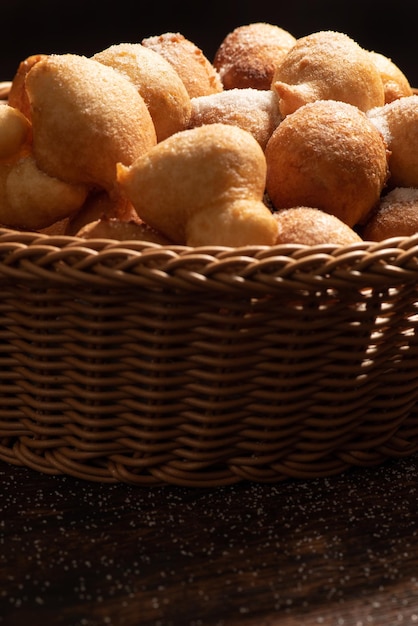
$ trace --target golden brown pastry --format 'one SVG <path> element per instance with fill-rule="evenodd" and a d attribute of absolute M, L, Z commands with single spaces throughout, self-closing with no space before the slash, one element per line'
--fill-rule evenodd
<path fill-rule="evenodd" d="M 30 121 L 16 108 L 5 104 L 0 107 L 0 224 L 11 228 L 37 230 L 50 225 L 78 210 L 83 203 L 87 195 L 87 187 L 83 185 L 73 185 L 49 176 L 40 169 L 34 159 L 31 150 L 32 145 L 31 141 L 32 133 Z"/>
<path fill-rule="evenodd" d="M 104 216 L 83 226 L 75 235 L 85 239 L 102 238 L 106 238 L 124 241 L 128 240 L 135 241 L 143 241 L 155 243 L 162 245 L 170 245 L 170 241 L 162 235 L 145 224 L 137 221 L 126 221 L 115 218 L 111 218 Z"/>
<path fill-rule="evenodd" d="M 365 111 L 384 104 L 384 89 L 381 75 L 368 51 L 364 50 L 360 45 L 344 33 L 332 31 L 320 31 L 298 39 L 295 44 L 275 70 L 272 86 L 280 98 L 280 109 L 283 116 L 288 115 L 304 104 L 317 100 L 328 99 L 346 102 L 357 106 L 360 110 Z"/>
<path fill-rule="evenodd" d="M 0 164 L 0 223 L 11 228 L 37 230 L 44 228 L 76 212 L 82 205 L 87 195 L 87 186 L 67 183 L 48 175 L 39 169 L 32 155 L 28 154 L 14 161 Z"/>
<path fill-rule="evenodd" d="M 133 84 L 114 69 L 92 59 L 72 54 L 60 55 L 51 55 L 37 62 L 27 74 L 26 86 L 32 112 L 33 140 L 33 152 L 39 167 L 49 175 L 70 183 L 95 185 L 110 191 L 115 186 L 116 162 L 129 164 L 155 144 L 156 136 L 152 119 L 144 101 Z"/>
<path fill-rule="evenodd" d="M 155 51 L 163 56 L 166 60 L 172 64 L 182 80 L 191 98 L 222 91 L 223 87 L 217 71 L 200 49 L 195 43 L 186 38 L 180 33 L 174 33 L 168 32 L 160 35 L 148 37 L 142 40 L 142 45 Z"/>
<path fill-rule="evenodd" d="M 265 187 L 266 165 L 264 154 L 259 144 L 250 133 L 235 126 L 218 123 L 206 125 L 177 133 L 154 147 L 128 167 L 122 165 L 118 167 L 120 189 L 133 204 L 141 219 L 175 243 L 193 246 L 210 245 L 241 246 L 249 244 L 272 245 L 277 236 L 277 224 L 270 211 L 262 201 Z"/>
<path fill-rule="evenodd" d="M 396 64 L 389 58 L 380 53 L 371 51 L 370 54 L 374 63 L 380 72 L 384 88 L 385 100 L 385 104 L 389 103 L 398 98 L 413 95 L 413 90 L 406 76 Z"/>
<path fill-rule="evenodd" d="M 342 246 L 361 242 L 362 238 L 350 227 L 335 216 L 315 208 L 309 207 L 295 207 L 286 209 L 274 213 L 279 228 L 276 243 L 281 244 L 293 243 L 306 245 L 331 244 Z"/>
<path fill-rule="evenodd" d="M 153 120 L 158 142 L 174 133 L 186 128 L 190 119 L 191 109 L 190 97 L 183 82 L 175 69 L 166 59 L 155 51 L 140 44 L 123 43 L 114 45 L 96 54 L 92 58 L 119 71 L 135 85 L 146 104 Z"/>
<path fill-rule="evenodd" d="M 368 117 L 384 137 L 390 152 L 389 166 L 390 172 L 389 187 L 418 187 L 418 94 L 397 99 L 381 107 L 375 108 L 368 112 Z"/>
<path fill-rule="evenodd" d="M 235 125 L 251 133 L 264 150 L 270 136 L 282 119 L 279 111 L 277 95 L 271 90 L 261 90 L 249 88 L 224 90 L 218 93 L 191 99 L 192 106 L 191 117 L 189 124 L 190 128 L 213 123 L 221 123 Z"/>
<path fill-rule="evenodd" d="M 31 132 L 31 125 L 27 118 L 17 109 L 6 104 L 0 107 L 0 160 L 7 159 L 19 154 L 25 147 L 30 150 Z"/>
<path fill-rule="evenodd" d="M 411 236 L 418 232 L 418 188 L 403 188 L 399 187 L 392 190 L 382 197 L 378 208 L 372 215 L 366 224 L 363 230 L 362 235 L 365 240 L 380 241 L 391 237 L 404 236 Z"/>
<path fill-rule="evenodd" d="M 23 60 L 19 65 L 11 83 L 11 85 L 8 97 L 8 101 L 9 105 L 14 107 L 21 111 L 30 121 L 31 117 L 31 111 L 25 83 L 27 74 L 34 65 L 39 61 L 47 58 L 47 55 L 43 54 L 35 54 L 37 55 L 32 55 Z"/>
<path fill-rule="evenodd" d="M 276 25 L 263 22 L 258 22 L 240 26 L 228 33 L 221 43 L 215 54 L 213 65 L 218 70 L 224 89 L 243 88 L 251 88 L 263 90 L 270 89 L 275 69 L 296 42 L 296 38 L 288 31 Z"/>
<path fill-rule="evenodd" d="M 273 133 L 266 147 L 267 175 L 266 189 L 275 209 L 302 206 L 318 208 L 336 216 L 351 227 L 365 221 L 373 208 L 377 205 L 388 176 L 388 168 L 386 146 L 381 134 L 362 111 L 352 105 L 331 100 L 324 100 L 307 104 L 285 118 Z"/>

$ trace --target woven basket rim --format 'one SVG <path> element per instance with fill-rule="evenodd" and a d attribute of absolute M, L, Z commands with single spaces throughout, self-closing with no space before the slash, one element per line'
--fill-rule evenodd
<path fill-rule="evenodd" d="M 291 257 L 300 254 L 312 253 L 340 255 L 353 252 L 360 256 L 384 250 L 412 250 L 418 245 L 418 233 L 406 236 L 395 236 L 377 241 L 365 240 L 344 245 L 333 243 L 310 244 L 296 243 L 279 243 L 272 245 L 250 244 L 239 247 L 216 245 L 193 246 L 178 244 L 160 244 L 146 240 L 128 239 L 124 240 L 105 237 L 98 237 L 86 239 L 77 235 L 51 234 L 33 230 L 19 230 L 0 224 L 0 242 L 3 244 L 15 242 L 25 246 L 48 246 L 61 248 L 68 247 L 82 247 L 92 254 L 97 254 L 106 250 L 119 249 L 136 254 L 154 250 L 169 251 L 179 255 L 198 254 L 208 254 L 221 257 L 234 255 L 263 256 L 287 256 Z"/>
<path fill-rule="evenodd" d="M 318 289 L 354 290 L 376 287 L 385 289 L 402 284 L 415 284 L 418 279 L 418 236 L 392 238 L 381 242 L 362 242 L 342 247 L 330 244 L 313 246 L 284 244 L 273 246 L 246 246 L 241 248 L 213 247 L 164 246 L 149 242 L 102 239 L 85 240 L 71 236 L 55 236 L 0 228 L 0 283 L 7 284 L 14 282 L 29 284 L 37 283 L 66 286 L 89 285 L 126 289 L 135 286 L 152 290 L 166 288 L 189 294 L 204 291 L 243 294 L 266 295 L 280 291 L 307 290 L 312 292 Z"/>

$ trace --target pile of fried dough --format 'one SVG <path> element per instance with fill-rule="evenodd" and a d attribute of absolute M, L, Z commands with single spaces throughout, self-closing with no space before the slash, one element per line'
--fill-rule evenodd
<path fill-rule="evenodd" d="M 347 245 L 361 241 L 413 235 L 418 229 L 418 97 L 402 70 L 387 56 L 364 48 L 345 33 L 325 30 L 297 38 L 278 25 L 259 22 L 237 27 L 226 35 L 211 62 L 197 45 L 179 33 L 167 33 L 145 38 L 140 42 L 116 44 L 89 57 L 73 54 L 35 54 L 21 61 L 0 108 L 0 224 L 8 228 L 82 237 L 148 241 L 163 245 L 216 246 L 274 245 L 283 243 Z"/>

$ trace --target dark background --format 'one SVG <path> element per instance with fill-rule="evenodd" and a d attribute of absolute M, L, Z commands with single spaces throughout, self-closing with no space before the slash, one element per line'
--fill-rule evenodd
<path fill-rule="evenodd" d="M 184 1 L 167 4 L 158 0 L 139 2 L 73 0 L 69 3 L 46 0 L 10 0 L 1 10 L 3 32 L 0 44 L 1 80 L 11 80 L 19 62 L 31 54 L 72 52 L 89 56 L 113 44 L 124 42 L 139 42 L 145 37 L 170 31 L 179 32 L 196 44 L 211 61 L 223 38 L 237 26 L 258 21 L 273 23 L 287 30 L 297 37 L 319 30 L 331 29 L 345 32 L 365 48 L 372 49 L 388 56 L 402 69 L 414 86 L 418 86 L 418 48 L 416 18 L 417 0 L 398 0 L 387 7 L 383 0 L 354 0 L 340 2 L 336 0 L 290 0 L 273 3 L 262 0 L 247 1 L 243 0 L 210 0 L 206 3 Z"/>

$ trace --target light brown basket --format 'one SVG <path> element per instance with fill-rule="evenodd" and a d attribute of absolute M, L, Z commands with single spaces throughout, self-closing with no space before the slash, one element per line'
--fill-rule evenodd
<path fill-rule="evenodd" d="M 288 477 L 317 477 L 338 473 L 353 465 L 366 466 L 418 451 L 418 236 L 348 246 L 221 248 L 161 247 L 153 244 L 104 240 L 83 241 L 74 237 L 38 235 L 4 229 L 0 231 L 0 458 L 48 473 L 60 472 L 95 481 L 124 481 L 146 486 L 161 483 L 196 486 L 214 486 L 241 481 L 278 481 Z"/>

